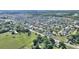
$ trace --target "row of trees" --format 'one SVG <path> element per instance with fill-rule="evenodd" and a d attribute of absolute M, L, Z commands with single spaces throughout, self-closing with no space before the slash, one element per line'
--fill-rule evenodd
<path fill-rule="evenodd" d="M 25 29 L 24 25 L 21 23 L 16 23 L 12 21 L 7 21 L 9 22 L 2 22 L 0 25 L 0 33 L 2 33 L 9 32 L 11 29 L 12 34 L 20 33 L 20 32 L 24 33 L 28 33 L 28 37 L 29 36 L 31 35 L 31 31 L 29 29 Z"/>
<path fill-rule="evenodd" d="M 66 49 L 66 45 L 62 42 L 59 42 L 58 46 L 53 38 L 47 38 L 47 36 L 41 37 L 43 36 L 38 35 L 37 37 L 33 42 L 32 48 L 35 49 L 50 49 L 59 48 Z"/>

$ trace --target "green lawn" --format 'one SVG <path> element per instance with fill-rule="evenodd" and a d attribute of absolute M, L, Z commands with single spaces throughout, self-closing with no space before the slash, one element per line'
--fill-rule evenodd
<path fill-rule="evenodd" d="M 67 40 L 66 36 L 59 36 L 58 34 L 57 38 L 62 42 L 66 42 Z"/>
<path fill-rule="evenodd" d="M 31 36 L 28 36 L 27 33 L 20 33 L 13 35 L 11 33 L 7 32 L 7 33 L 0 34 L 0 49 L 3 48 L 1 49 L 7 48 L 5 49 L 11 48 L 9 49 L 13 48 L 11 49 L 20 48 L 25 48 L 23 47 L 27 48 L 31 48 L 32 44 L 32 42 L 36 37 L 35 33 L 32 33 Z"/>

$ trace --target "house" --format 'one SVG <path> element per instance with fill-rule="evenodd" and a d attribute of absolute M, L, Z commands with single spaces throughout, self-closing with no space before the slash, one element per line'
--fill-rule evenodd
<path fill-rule="evenodd" d="M 74 27 L 79 28 L 79 21 L 74 21 Z"/>
<path fill-rule="evenodd" d="M 11 30 L 9 31 L 13 34 L 17 34 L 18 32 L 15 30 Z"/>
<path fill-rule="evenodd" d="M 68 31 L 64 30 L 62 30 L 57 33 L 60 35 L 64 35 L 64 36 L 68 34 Z"/>

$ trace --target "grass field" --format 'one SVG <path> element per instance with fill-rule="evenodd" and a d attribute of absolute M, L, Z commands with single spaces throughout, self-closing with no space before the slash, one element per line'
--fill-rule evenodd
<path fill-rule="evenodd" d="M 36 37 L 35 33 L 32 33 L 31 36 L 28 36 L 27 33 L 22 33 L 18 34 L 20 33 L 13 35 L 12 34 L 8 32 L 6 33 L 0 34 L 0 49 L 8 49 L 9 47 L 9 49 L 22 48 L 31 48 L 32 42 Z"/>

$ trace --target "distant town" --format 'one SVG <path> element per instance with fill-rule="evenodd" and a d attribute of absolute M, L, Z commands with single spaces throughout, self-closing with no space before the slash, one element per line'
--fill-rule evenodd
<path fill-rule="evenodd" d="M 1 9 L 0 14 L 0 49 L 79 49 L 79 11 L 77 10 L 59 10 L 61 11 L 57 10 L 4 10 L 2 11 Z"/>

